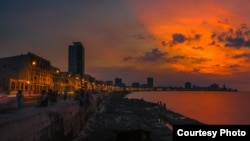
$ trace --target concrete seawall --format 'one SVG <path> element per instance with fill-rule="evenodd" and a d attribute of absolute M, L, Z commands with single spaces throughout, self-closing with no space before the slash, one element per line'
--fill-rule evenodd
<path fill-rule="evenodd" d="M 87 120 L 97 108 L 106 95 L 100 94 L 95 94 L 92 99 L 89 106 L 80 106 L 78 101 L 71 100 L 63 101 L 58 101 L 57 103 L 51 104 L 47 107 L 31 107 L 25 108 L 19 111 L 13 111 L 9 113 L 3 114 L 0 115 L 0 141 L 41 141 L 70 140 L 79 133 L 82 127 L 83 127 Z"/>

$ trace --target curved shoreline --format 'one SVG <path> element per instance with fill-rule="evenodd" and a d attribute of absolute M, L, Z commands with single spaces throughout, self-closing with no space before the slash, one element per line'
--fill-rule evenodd
<path fill-rule="evenodd" d="M 129 93 L 127 92 L 116 92 L 109 95 L 101 104 L 97 111 L 92 115 L 78 135 L 72 140 L 75 141 L 85 140 L 88 141 L 94 141 L 98 140 L 107 141 L 119 141 L 120 138 L 134 140 L 132 139 L 138 138 L 138 140 L 142 139 L 147 139 L 151 141 L 172 141 L 172 126 L 176 124 L 204 124 L 196 120 L 186 117 L 180 114 L 173 111 L 168 110 L 158 104 L 144 101 L 139 99 L 129 99 L 124 97 Z"/>

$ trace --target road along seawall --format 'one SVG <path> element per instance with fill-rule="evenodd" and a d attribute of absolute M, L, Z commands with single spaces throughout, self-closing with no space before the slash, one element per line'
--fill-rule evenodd
<path fill-rule="evenodd" d="M 80 106 L 79 101 L 73 100 L 61 101 L 51 104 L 47 107 L 28 107 L 23 109 L 19 111 L 13 111 L 9 113 L 3 114 L 0 115 L 0 141 L 52 141 L 63 140 L 65 141 L 70 140 L 79 133 L 81 129 L 95 110 L 96 110 L 102 101 L 108 94 L 97 94 L 93 95 L 89 105 L 87 106 Z"/>

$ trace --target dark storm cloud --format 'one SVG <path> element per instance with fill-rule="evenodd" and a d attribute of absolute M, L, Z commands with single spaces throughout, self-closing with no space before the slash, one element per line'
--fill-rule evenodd
<path fill-rule="evenodd" d="M 182 43 L 188 38 L 184 37 L 186 36 L 180 33 L 174 33 L 172 36 L 173 43 Z"/>
<path fill-rule="evenodd" d="M 203 36 L 200 34 L 196 34 L 192 36 L 185 35 L 181 33 L 176 33 L 172 34 L 172 40 L 168 42 L 164 41 L 163 41 L 160 43 L 164 46 L 169 45 L 171 47 L 174 45 L 181 43 L 194 41 L 199 40 L 201 40 L 199 39 Z"/>
<path fill-rule="evenodd" d="M 216 43 L 217 42 L 213 40 L 213 42 L 212 40 L 209 44 L 208 42 L 208 45 L 216 46 L 217 47 L 221 47 L 221 45 Z"/>
<path fill-rule="evenodd" d="M 169 57 L 165 60 L 167 60 L 166 62 L 171 64 L 172 63 L 177 63 L 183 61 L 191 61 L 192 64 L 201 64 L 208 61 L 211 61 L 211 59 L 207 58 L 201 58 L 203 57 L 198 58 L 194 57 L 189 57 L 181 55 L 175 55 L 177 56 Z"/>
<path fill-rule="evenodd" d="M 128 57 L 124 57 L 123 60 L 124 61 L 128 61 L 134 58 L 131 56 L 126 56 Z"/>
<path fill-rule="evenodd" d="M 167 58 L 167 63 L 176 63 L 183 60 L 187 58 L 186 56 L 178 55 L 176 56 L 175 56 Z"/>
<path fill-rule="evenodd" d="M 216 33 L 212 33 L 211 38 L 215 38 L 216 37 Z"/>
<path fill-rule="evenodd" d="M 235 71 L 239 70 L 241 66 L 237 64 L 231 64 L 233 65 L 229 65 L 229 68 L 233 71 Z"/>
<path fill-rule="evenodd" d="M 246 46 L 246 47 L 250 47 L 250 40 L 246 40 L 242 37 L 238 37 L 234 38 L 232 37 L 228 37 L 227 39 L 226 37 L 226 42 L 228 42 L 224 45 L 227 47 L 234 47 L 238 48 Z"/>
<path fill-rule="evenodd" d="M 161 42 L 162 46 L 166 46 L 167 45 L 166 41 L 163 41 Z"/>
<path fill-rule="evenodd" d="M 250 53 L 242 53 L 244 54 L 239 54 L 232 57 L 236 59 L 243 58 L 250 59 Z"/>
<path fill-rule="evenodd" d="M 229 28 L 227 32 L 223 32 L 219 34 L 213 33 L 211 36 L 212 39 L 216 39 L 215 38 L 220 42 L 223 42 L 226 48 L 227 47 L 233 47 L 237 48 L 244 47 L 250 47 L 250 31 L 247 26 L 246 24 L 242 24 L 240 28 L 236 29 L 236 30 L 232 28 Z"/>
<path fill-rule="evenodd" d="M 192 48 L 196 50 L 203 50 L 205 49 L 201 46 L 196 46 L 198 47 L 194 46 Z"/>
<path fill-rule="evenodd" d="M 213 41 L 208 44 L 209 45 L 215 45 L 215 43 L 217 42 Z"/>
<path fill-rule="evenodd" d="M 201 64 L 208 61 L 211 61 L 211 59 L 207 58 L 200 57 L 200 58 L 191 57 L 190 60 L 191 58 L 192 64 Z"/>
<path fill-rule="evenodd" d="M 200 34 L 196 34 L 195 36 L 194 34 L 193 40 L 199 40 L 200 39 L 202 35 Z"/>
<path fill-rule="evenodd" d="M 234 58 L 250 58 L 250 53 L 245 53 L 243 54 L 235 55 Z"/>
<path fill-rule="evenodd" d="M 151 51 L 145 52 L 144 53 L 142 56 L 127 56 L 123 58 L 123 61 L 131 61 L 135 60 L 133 61 L 146 62 L 152 62 L 161 61 L 167 58 L 165 57 L 168 53 L 167 52 L 163 52 L 161 51 L 157 48 L 153 48 Z"/>
<path fill-rule="evenodd" d="M 151 51 L 143 53 L 145 54 L 137 59 L 140 61 L 147 62 L 152 62 L 157 61 L 161 59 L 166 55 L 168 54 L 165 52 L 160 51 L 158 48 L 155 48 L 151 50 Z"/>

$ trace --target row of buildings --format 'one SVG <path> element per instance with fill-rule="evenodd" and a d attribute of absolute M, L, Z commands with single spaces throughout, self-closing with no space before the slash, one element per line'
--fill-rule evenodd
<path fill-rule="evenodd" d="M 143 84 L 141 84 L 138 82 L 132 82 L 131 87 L 136 88 L 153 88 L 154 86 L 154 81 L 152 77 L 148 77 L 147 79 L 147 83 Z M 118 86 L 123 87 L 127 87 L 125 83 L 122 82 L 122 78 L 117 78 L 119 77 L 115 78 L 115 85 Z"/>
<path fill-rule="evenodd" d="M 152 77 L 148 77 L 147 79 L 147 83 L 140 84 L 139 82 L 132 82 L 131 86 L 127 86 L 124 82 L 123 84 L 122 78 L 117 78 L 119 77 L 115 78 L 115 83 L 113 84 L 117 87 L 124 89 L 128 91 L 149 91 L 162 90 L 160 87 L 160 89 L 156 87 L 154 87 L 154 79 Z"/>
<path fill-rule="evenodd" d="M 234 89 L 226 87 L 225 83 L 223 86 L 224 87 L 220 87 L 217 83 L 210 84 L 210 86 L 202 87 L 196 85 L 192 85 L 192 83 L 188 81 L 184 83 L 185 87 L 184 89 L 182 88 L 179 89 L 186 90 L 195 90 L 210 91 L 239 91 L 236 89 Z"/>
<path fill-rule="evenodd" d="M 119 89 L 119 87 L 115 87 L 112 83 L 106 83 L 102 81 L 98 81 L 93 77 L 91 75 L 85 74 L 85 50 L 83 45 L 79 42 L 73 42 L 73 44 L 68 46 L 68 72 L 61 72 L 59 68 L 51 65 L 50 61 L 43 58 L 33 53 L 29 52 L 27 54 L 23 54 L 15 56 L 0 58 L 0 93 L 4 93 L 11 94 L 16 93 L 17 90 L 21 90 L 25 93 L 33 94 L 40 93 L 42 89 L 47 91 L 51 89 L 60 93 L 66 90 L 69 91 L 74 91 L 78 89 L 83 88 L 89 90 L 98 89 L 102 90 L 106 90 Z"/>

